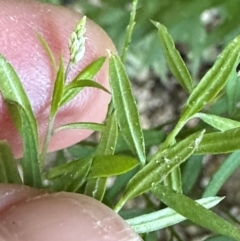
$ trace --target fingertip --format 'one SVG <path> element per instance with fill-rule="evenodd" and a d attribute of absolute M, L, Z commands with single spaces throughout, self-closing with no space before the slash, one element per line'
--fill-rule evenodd
<path fill-rule="evenodd" d="M 93 241 L 102 241 L 106 240 L 117 241 L 125 240 L 132 241 L 141 241 L 140 237 L 130 229 L 126 222 L 110 209 L 101 203 L 89 197 L 80 194 L 66 193 L 56 193 L 54 194 L 43 194 L 32 197 L 13 205 L 4 212 L 0 213 L 0 232 L 9 238 L 9 235 L 16 236 L 18 241 L 29 240 L 36 241 L 45 240 L 72 241 L 76 240 Z M 11 241 L 15 239 L 7 239 Z"/>

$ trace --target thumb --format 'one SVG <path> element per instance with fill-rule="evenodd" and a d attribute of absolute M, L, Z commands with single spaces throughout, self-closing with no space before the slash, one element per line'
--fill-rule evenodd
<path fill-rule="evenodd" d="M 0 184 L 0 240 L 3 241 L 25 241 L 29 240 L 34 241 L 50 240 L 67 241 L 83 240 L 86 241 L 103 241 L 107 240 L 116 241 L 140 241 L 141 239 L 138 235 L 133 232 L 123 219 L 110 209 L 101 203 L 89 197 L 80 194 L 68 193 L 62 193 L 48 194 L 41 191 L 23 186 Z"/>
<path fill-rule="evenodd" d="M 68 40 L 77 22 L 81 19 L 81 15 L 71 10 L 58 6 L 40 3 L 33 0 L 0 0 L 0 52 L 15 69 L 21 80 L 24 88 L 30 100 L 33 110 L 38 122 L 40 141 L 41 143 L 45 135 L 48 121 L 50 104 L 54 80 L 56 76 L 52 64 L 48 55 L 38 39 L 36 33 L 42 35 L 50 47 L 57 62 L 61 54 L 63 55 L 65 67 L 69 59 Z M 72 122 L 81 122 L 85 121 L 94 122 L 102 122 L 105 116 L 110 96 L 102 91 L 91 88 L 86 88 L 67 105 L 60 109 L 55 122 L 55 127 Z M 112 42 L 103 30 L 91 21 L 87 19 L 86 44 L 86 50 L 85 55 L 81 62 L 69 72 L 69 81 L 82 69 L 94 60 L 107 54 L 106 49 L 115 50 Z M 22 156 L 22 146 L 20 138 L 3 103 L 2 97 L 0 99 L 0 139 L 6 139 L 9 143 L 16 157 Z M 58 133 L 52 137 L 49 147 L 49 151 L 53 151 L 59 149 L 69 146 L 87 137 L 92 132 L 84 130 L 66 130 Z M 106 63 L 94 79 L 108 88 L 108 67 Z"/>

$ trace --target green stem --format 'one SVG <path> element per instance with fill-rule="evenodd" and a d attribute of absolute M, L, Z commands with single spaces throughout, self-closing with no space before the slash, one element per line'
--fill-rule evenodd
<path fill-rule="evenodd" d="M 132 10 L 130 16 L 130 20 L 126 30 L 126 35 L 124 43 L 123 54 L 122 52 L 121 59 L 123 63 L 125 61 L 128 49 L 131 42 L 131 39 L 133 31 L 135 24 L 135 20 L 136 12 L 137 8 L 138 0 L 133 0 L 132 6 Z"/>
<path fill-rule="evenodd" d="M 151 161 L 154 160 L 158 159 L 162 154 L 162 152 L 170 146 L 174 145 L 176 141 L 176 137 L 186 123 L 188 119 L 184 116 L 182 116 L 177 124 L 170 134 L 168 136 L 165 141 L 162 145 L 160 149 L 151 159 Z M 169 186 L 174 190 L 178 191 L 178 192 L 182 193 L 182 187 L 181 176 L 180 167 L 175 167 L 172 172 L 166 177 L 164 181 L 165 185 Z"/>
<path fill-rule="evenodd" d="M 52 134 L 54 122 L 55 120 L 55 116 L 54 116 L 50 118 L 49 121 L 46 134 L 43 145 L 42 150 L 40 156 L 40 166 L 42 170 L 44 168 L 46 156 L 48 147 Z"/>

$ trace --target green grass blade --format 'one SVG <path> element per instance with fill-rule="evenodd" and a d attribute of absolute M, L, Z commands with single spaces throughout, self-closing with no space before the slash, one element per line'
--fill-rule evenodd
<path fill-rule="evenodd" d="M 236 65 L 239 60 L 240 48 L 240 35 L 231 42 L 229 44 L 223 51 L 218 58 L 214 65 L 207 73 L 202 79 L 195 89 L 193 91 L 189 97 L 186 106 L 183 111 L 182 116 L 185 120 L 201 110 L 204 106 L 210 102 L 215 98 L 225 85 L 233 69 L 236 68 Z"/>
<path fill-rule="evenodd" d="M 135 218 L 129 219 L 125 221 L 138 233 L 145 233 L 159 230 L 176 224 L 185 220 L 187 218 L 179 214 L 172 209 L 170 208 L 166 208 L 149 214 L 142 215 Z M 223 200 L 223 198 L 219 197 L 211 197 L 207 198 L 203 198 L 195 201 L 198 203 L 208 209 L 213 207 L 217 205 L 219 202 Z"/>
<path fill-rule="evenodd" d="M 136 103 L 133 96 L 129 80 L 126 73 L 123 65 L 120 59 L 115 54 L 111 54 L 109 62 L 110 82 L 112 93 L 113 104 L 116 111 L 117 120 L 122 134 L 124 138 L 128 144 L 131 150 L 137 155 L 139 159 L 141 164 L 144 165 L 146 160 L 145 151 L 145 147 L 142 130 L 140 124 L 139 118 L 139 114 L 137 108 Z"/>
<path fill-rule="evenodd" d="M 18 170 L 16 161 L 14 158 L 10 148 L 7 142 L 3 140 L 0 140 L 0 183 L 7 183 L 22 184 L 22 181 Z"/>
<path fill-rule="evenodd" d="M 77 123 L 73 123 L 67 124 L 57 128 L 54 130 L 54 134 L 55 134 L 61 131 L 71 129 L 87 129 L 95 131 L 103 132 L 105 128 L 105 126 L 106 125 L 97 123 L 89 122 L 75 122 Z"/>
<path fill-rule="evenodd" d="M 202 113 L 198 113 L 193 116 L 193 117 L 197 117 L 204 121 L 206 123 L 210 125 L 218 130 L 222 131 L 222 132 L 227 130 L 232 129 L 239 127 L 240 127 L 240 122 L 233 120 L 227 118 L 221 117 L 214 115 Z"/>
<path fill-rule="evenodd" d="M 240 165 L 240 151 L 236 151 L 229 156 L 219 168 L 212 177 L 207 187 L 204 192 L 203 197 L 215 196 L 222 186 L 226 181 L 236 170 Z"/>
<path fill-rule="evenodd" d="M 180 54 L 176 48 L 175 47 L 174 42 L 172 38 L 168 32 L 165 26 L 157 22 L 152 21 L 152 22 L 158 29 L 158 34 L 162 48 L 169 68 L 176 79 L 180 84 L 187 92 L 191 93 L 193 89 L 193 83 L 192 78 Z"/>
<path fill-rule="evenodd" d="M 118 136 L 118 128 L 117 123 L 116 116 L 115 112 L 108 116 L 108 117 L 106 121 L 106 127 L 104 131 L 101 136 L 101 138 L 95 153 L 94 155 L 96 156 L 105 155 L 112 155 L 114 154 Z M 106 180 L 108 180 L 104 177 L 101 178 L 91 179 L 87 181 L 85 192 L 86 195 L 91 196 L 98 200 L 102 200 L 105 193 L 106 187 Z"/>
<path fill-rule="evenodd" d="M 195 154 L 205 154 L 209 153 L 214 154 L 218 154 L 229 153 L 237 150 L 240 149 L 240 128 L 234 128 L 236 129 L 231 129 L 224 132 L 217 132 L 205 134 L 199 146 L 195 152 Z"/>
<path fill-rule="evenodd" d="M 120 175 L 129 171 L 138 165 L 139 165 L 139 162 L 134 158 L 128 156 L 118 155 L 104 155 L 102 156 L 96 156 L 94 157 L 90 172 L 88 176 L 88 178 L 95 178 L 104 177 L 115 176 Z"/>
<path fill-rule="evenodd" d="M 205 208 L 193 200 L 188 197 L 173 191 L 167 187 L 159 185 L 152 188 L 152 192 L 163 202 L 169 207 L 173 209 L 180 214 L 184 216 L 195 223 L 201 226 L 211 230 L 214 232 L 231 237 L 237 240 L 240 240 L 240 230 L 227 221 L 217 215 L 209 210 Z"/>
<path fill-rule="evenodd" d="M 174 168 L 178 166 L 188 158 L 194 151 L 198 146 L 201 141 L 204 132 L 198 132 L 188 137 L 184 140 L 176 144 L 163 152 L 158 158 L 151 161 L 145 166 L 130 180 L 122 197 L 119 202 L 116 206 L 115 210 L 119 211 L 121 207 L 125 204 L 125 202 L 151 189 L 155 185 L 161 182 Z"/>
<path fill-rule="evenodd" d="M 94 77 L 104 64 L 106 57 L 101 57 L 90 64 L 81 71 L 73 80 L 69 85 L 73 85 L 76 82 L 78 82 L 82 80 L 90 80 L 94 78 Z M 60 105 L 62 106 L 72 100 L 82 89 L 82 87 L 78 87 L 80 88 L 75 88 L 69 89 L 66 93 L 65 92 Z M 69 88 L 67 84 L 66 89 L 68 89 Z"/>
<path fill-rule="evenodd" d="M 56 114 L 60 106 L 61 100 L 64 92 L 65 76 L 65 72 L 63 62 L 62 56 L 60 59 L 60 65 L 57 74 L 56 79 L 54 85 L 52 98 L 50 114 L 50 118 L 54 117 Z"/>

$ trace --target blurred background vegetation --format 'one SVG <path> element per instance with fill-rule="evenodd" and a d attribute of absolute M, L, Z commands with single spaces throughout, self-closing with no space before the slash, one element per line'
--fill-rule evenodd
<path fill-rule="evenodd" d="M 194 76 L 198 76 L 197 75 L 201 61 L 212 62 L 217 56 L 207 51 L 211 46 L 220 47 L 239 33 L 240 29 L 239 0 L 201 0 L 153 0 L 149 1 L 143 0 L 139 0 L 137 16 L 137 23 L 134 32 L 128 60 L 130 73 L 137 74 L 139 71 L 150 67 L 165 80 L 167 70 L 161 55 L 155 27 L 150 23 L 150 19 L 160 22 L 166 26 L 176 42 L 180 44 L 184 44 L 184 49 L 186 53 L 186 57 L 190 64 L 190 68 Z M 46 0 L 44 1 L 69 6 L 82 12 L 99 24 L 111 37 L 120 51 L 123 43 L 126 26 L 128 24 L 131 5 L 131 0 L 123 0 L 119 1 L 113 0 Z M 158 63 L 162 60 L 161 64 Z"/>

